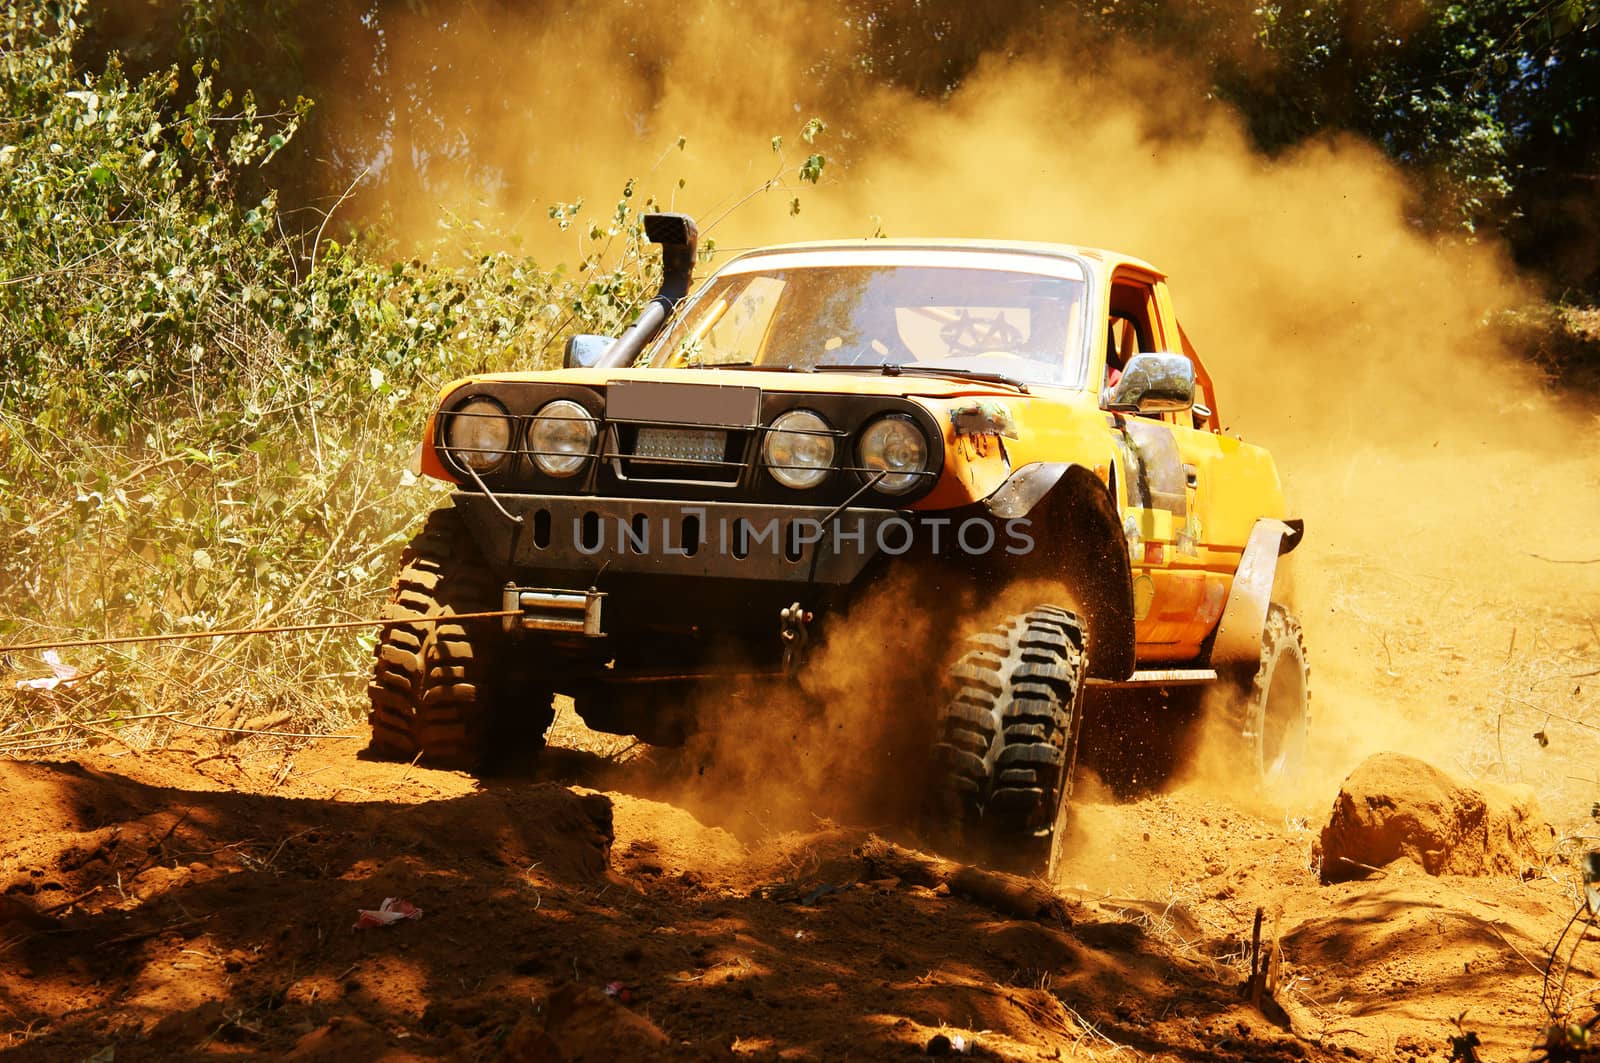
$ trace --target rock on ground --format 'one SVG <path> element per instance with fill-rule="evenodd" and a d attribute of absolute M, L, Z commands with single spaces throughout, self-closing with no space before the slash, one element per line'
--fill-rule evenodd
<path fill-rule="evenodd" d="M 1484 783 L 1466 784 L 1420 759 L 1396 753 L 1380 753 L 1367 759 L 1345 780 L 1320 839 L 1322 878 L 1325 883 L 1359 877 L 1402 858 L 1412 860 L 1432 875 L 1519 875 L 1539 860 L 1539 844 L 1548 842 L 1550 831 L 1527 788 L 1508 788 Z"/>
<path fill-rule="evenodd" d="M 669 1046 L 668 1038 L 650 1020 L 621 1005 L 598 989 L 569 983 L 557 988 L 548 1000 L 548 1013 L 544 1043 L 534 1042 L 539 1048 L 550 1048 L 563 1061 L 605 1061 L 630 1058 L 639 1059 L 659 1058 Z M 528 1054 L 523 1058 L 538 1059 L 538 1054 Z"/>

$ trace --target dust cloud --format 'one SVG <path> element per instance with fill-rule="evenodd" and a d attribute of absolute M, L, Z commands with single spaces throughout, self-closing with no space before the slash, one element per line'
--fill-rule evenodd
<path fill-rule="evenodd" d="M 705 694 L 694 707 L 698 730 L 688 739 L 671 800 L 741 834 L 815 829 L 820 819 L 867 826 L 894 836 L 916 828 L 923 816 L 931 772 L 940 770 L 929 750 L 938 739 L 936 714 L 913 707 L 936 705 L 944 695 L 942 676 L 961 654 L 966 639 L 1042 604 L 1072 605 L 1065 585 L 1047 580 L 1018 581 L 980 602 L 967 587 L 937 586 L 923 570 L 892 569 L 844 615 L 831 618 L 808 657 L 797 684 L 762 682 Z"/>
<path fill-rule="evenodd" d="M 960 603 L 947 602 L 948 610 L 937 611 L 925 587 L 914 586 L 910 572 L 896 572 L 859 599 L 845 616 L 832 618 L 811 649 L 798 684 L 766 680 L 747 683 L 731 691 L 706 692 L 695 707 L 698 730 L 688 739 L 673 801 L 743 834 L 816 829 L 820 820 L 835 820 L 895 832 L 916 821 L 931 770 L 932 714 L 903 712 L 903 706 L 932 704 L 939 694 L 940 646 L 949 644 L 939 618 L 960 612 Z"/>
<path fill-rule="evenodd" d="M 629 176 L 664 207 L 691 211 L 724 250 L 781 240 L 868 236 L 976 236 L 1113 246 L 1151 260 L 1170 275 L 1179 314 L 1214 378 L 1225 425 L 1276 454 L 1294 515 L 1306 518 L 1308 536 L 1293 561 L 1312 665 L 1315 769 L 1306 796 L 1326 804 L 1335 781 L 1367 753 L 1393 747 L 1482 775 L 1537 783 L 1564 773 L 1558 756 L 1589 755 L 1582 718 L 1593 698 L 1546 681 L 1595 667 L 1596 643 L 1586 616 L 1600 591 L 1600 565 L 1556 565 L 1599 555 L 1600 471 L 1593 414 L 1556 401 L 1496 336 L 1495 315 L 1529 296 L 1494 242 L 1437 241 L 1410 224 L 1411 189 L 1373 145 L 1334 136 L 1269 159 L 1253 151 L 1237 115 L 1206 95 L 1206 82 L 1183 57 L 1076 42 L 1063 24 L 1044 25 L 983 62 L 948 98 L 926 99 L 877 85 L 825 58 L 855 31 L 844 12 L 820 4 L 771 12 L 701 0 L 654 19 L 650 4 L 548 22 L 464 11 L 457 68 L 470 71 L 472 54 L 517 55 L 524 76 L 509 84 L 433 82 L 452 97 L 470 153 L 437 156 L 403 220 L 426 232 L 441 209 L 499 209 L 535 246 L 570 258 L 576 235 L 553 237 L 544 213 L 555 200 L 610 204 Z M 812 113 L 827 119 L 825 176 L 791 215 L 790 187 L 744 199 L 808 150 L 795 134 Z M 872 645 L 826 660 L 842 690 L 889 650 Z M 1532 746 L 1530 733 L 1552 734 L 1552 711 L 1571 721 L 1572 745 Z M 411 61 L 398 32 L 392 61 L 399 72 Z M 783 160 L 767 146 L 774 133 L 785 135 Z M 493 105 L 504 96 L 522 101 L 515 112 Z"/>
<path fill-rule="evenodd" d="M 809 118 L 824 111 L 824 97 L 848 96 L 840 78 L 814 69 L 815 22 L 828 23 L 823 8 L 777 8 L 694 0 L 684 4 L 593 5 L 535 13 L 497 5 L 457 4 L 442 27 L 439 10 L 388 16 L 381 89 L 356 84 L 322 102 L 333 124 L 352 133 L 352 140 L 380 145 L 374 167 L 387 186 L 381 214 L 389 229 L 419 245 L 438 241 L 441 217 L 488 218 L 544 259 L 575 263 L 591 222 L 604 227 L 627 182 L 637 181 L 636 208 L 652 197 L 659 209 L 689 210 L 707 235 L 726 244 L 716 220 L 786 169 L 789 187 L 798 184 L 792 171 L 811 150 L 799 136 Z M 560 232 L 547 220 L 552 205 L 585 202 L 571 232 Z M 737 212 L 787 218 L 789 196 L 776 193 L 768 207 Z M 784 229 L 787 239 L 805 238 L 809 228 L 798 219 Z"/>

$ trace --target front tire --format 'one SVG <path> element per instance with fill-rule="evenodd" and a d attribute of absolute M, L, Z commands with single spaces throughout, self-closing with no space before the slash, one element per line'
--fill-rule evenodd
<path fill-rule="evenodd" d="M 1040 606 L 967 639 L 964 653 L 949 671 L 954 692 L 944 708 L 935 754 L 938 771 L 935 786 L 940 825 L 956 829 L 961 844 L 981 847 L 993 863 L 1053 877 L 1059 863 L 1078 745 L 1085 642 L 1082 624 L 1073 612 L 1050 606 Z"/>
<path fill-rule="evenodd" d="M 515 737 L 524 746 L 540 746 L 553 717 L 553 692 L 536 684 L 525 655 L 509 652 L 509 638 L 495 619 L 460 622 L 403 623 L 385 628 L 377 640 L 373 678 L 369 684 L 371 751 L 384 759 L 409 760 L 417 757 L 430 766 L 474 770 L 482 767 L 491 745 L 503 749 L 502 737 Z M 489 612 L 500 608 L 500 588 L 456 509 L 435 510 L 403 552 L 395 585 L 383 614 L 385 620 Z"/>

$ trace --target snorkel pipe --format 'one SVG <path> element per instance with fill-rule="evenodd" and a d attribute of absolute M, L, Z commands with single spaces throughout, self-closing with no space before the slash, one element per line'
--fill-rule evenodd
<path fill-rule="evenodd" d="M 688 294 L 698 242 L 698 230 L 693 218 L 681 213 L 653 213 L 644 216 L 644 229 L 648 241 L 662 245 L 663 269 L 662 282 L 657 294 L 597 362 L 595 368 L 618 368 L 630 365 L 642 349 L 659 331 L 676 305 Z"/>

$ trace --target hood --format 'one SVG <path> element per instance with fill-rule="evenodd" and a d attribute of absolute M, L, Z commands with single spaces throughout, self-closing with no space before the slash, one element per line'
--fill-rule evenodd
<path fill-rule="evenodd" d="M 551 371 L 502 373 L 473 379 L 538 383 L 561 383 L 602 388 L 609 382 L 624 380 L 669 381 L 675 383 L 726 386 L 757 387 L 766 392 L 820 392 L 936 398 L 950 398 L 974 395 L 1018 395 L 1016 388 L 988 381 L 913 375 L 894 376 L 863 372 L 728 370 L 706 369 L 564 369 Z M 445 389 L 454 390 L 459 381 Z"/>

